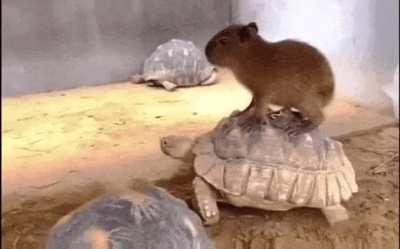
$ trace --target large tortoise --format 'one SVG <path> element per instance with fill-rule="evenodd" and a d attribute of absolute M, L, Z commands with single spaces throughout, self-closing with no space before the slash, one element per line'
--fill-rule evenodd
<path fill-rule="evenodd" d="M 175 198 L 162 189 L 148 185 L 139 185 L 133 190 L 106 194 L 90 202 L 63 218 L 52 228 L 48 237 L 46 249 L 214 249 L 213 242 L 208 238 L 201 221 L 197 214 L 190 210 L 184 202 Z"/>
<path fill-rule="evenodd" d="M 163 44 L 159 45 L 149 58 L 144 61 L 143 74 L 136 74 L 131 77 L 131 81 L 134 83 L 146 83 L 150 86 L 161 86 L 169 91 L 173 91 L 178 87 L 187 87 L 199 85 L 209 85 L 216 82 L 216 68 L 209 63 L 202 51 L 197 48 L 191 41 L 186 41 L 177 39 L 173 39 Z"/>
<path fill-rule="evenodd" d="M 196 176 L 193 182 L 195 195 L 195 203 L 201 216 L 206 224 L 218 223 L 219 217 L 217 202 L 226 202 L 239 207 L 253 207 L 268 210 L 286 210 L 298 207 L 311 207 L 321 209 L 330 224 L 348 219 L 347 211 L 340 203 L 347 200 L 358 190 L 354 171 L 342 148 L 342 144 L 329 138 L 316 129 L 311 132 L 302 134 L 294 138 L 290 138 L 283 130 L 272 126 L 272 122 L 263 126 L 262 130 L 246 132 L 238 125 L 236 116 L 232 114 L 230 118 L 223 118 L 214 130 L 201 136 L 195 140 L 182 136 L 168 136 L 161 139 L 161 148 L 164 153 L 175 158 L 193 162 Z"/>

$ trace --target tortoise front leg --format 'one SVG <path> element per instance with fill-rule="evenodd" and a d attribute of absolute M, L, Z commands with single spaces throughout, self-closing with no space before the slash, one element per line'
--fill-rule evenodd
<path fill-rule="evenodd" d="M 339 204 L 340 205 L 331 206 L 323 208 L 322 207 L 322 211 L 330 225 L 334 225 L 336 223 L 349 219 L 349 216 L 346 209 L 341 205 Z"/>
<path fill-rule="evenodd" d="M 215 224 L 219 222 L 220 216 L 217 204 L 217 197 L 215 192 L 209 184 L 199 177 L 196 177 L 193 182 L 194 189 L 195 195 L 193 204 L 200 214 L 203 220 L 205 225 L 210 225 Z"/>
<path fill-rule="evenodd" d="M 211 85 L 215 83 L 216 83 L 217 75 L 216 71 L 214 69 L 213 71 L 209 77 L 199 84 L 204 86 L 207 85 Z"/>

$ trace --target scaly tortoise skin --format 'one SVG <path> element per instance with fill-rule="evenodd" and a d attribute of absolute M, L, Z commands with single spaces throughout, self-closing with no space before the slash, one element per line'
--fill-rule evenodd
<path fill-rule="evenodd" d="M 348 219 L 348 213 L 341 203 L 350 199 L 353 193 L 358 191 L 354 171 L 342 148 L 342 144 L 325 136 L 317 129 L 298 136 L 293 140 L 283 131 L 269 124 L 264 125 L 262 131 L 248 132 L 242 130 L 237 123 L 237 117 L 232 115 L 228 118 L 224 118 L 213 131 L 203 135 L 194 140 L 181 136 L 168 136 L 161 139 L 161 148 L 164 153 L 177 159 L 192 160 L 196 176 L 193 182 L 195 194 L 195 202 L 199 212 L 206 224 L 216 224 L 219 220 L 219 214 L 217 202 L 226 202 L 238 207 L 252 207 L 267 210 L 283 211 L 298 207 L 309 207 L 321 209 L 330 224 Z"/>
<path fill-rule="evenodd" d="M 216 83 L 216 68 L 209 63 L 202 51 L 197 48 L 191 41 L 173 39 L 163 44 L 159 45 L 149 58 L 144 61 L 143 75 L 137 74 L 132 76 L 130 80 L 134 83 L 146 83 L 151 86 L 163 86 L 167 91 L 172 91 L 179 87 L 187 87 L 199 85 L 210 85 Z"/>
<path fill-rule="evenodd" d="M 46 249 L 163 249 L 215 249 L 214 244 L 208 237 L 198 215 L 188 208 L 186 203 L 172 196 L 162 189 L 150 185 L 127 191 L 105 194 L 86 204 L 59 220 L 49 233 Z"/>

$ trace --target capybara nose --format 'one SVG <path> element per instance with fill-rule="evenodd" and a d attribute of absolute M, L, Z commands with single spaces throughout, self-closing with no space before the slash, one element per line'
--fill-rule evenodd
<path fill-rule="evenodd" d="M 214 48 L 215 47 L 214 42 L 209 42 L 206 46 L 205 50 L 205 54 L 208 59 L 209 59 L 209 58 L 211 55 Z"/>

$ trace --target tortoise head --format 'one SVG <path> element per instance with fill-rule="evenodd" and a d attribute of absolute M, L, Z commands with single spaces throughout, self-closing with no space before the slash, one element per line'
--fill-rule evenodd
<path fill-rule="evenodd" d="M 189 161 L 193 160 L 194 154 L 192 153 L 192 149 L 194 142 L 194 140 L 190 138 L 183 136 L 165 136 L 167 137 L 162 137 L 160 140 L 160 146 L 163 153 L 173 158 L 178 159 L 185 161 Z"/>

